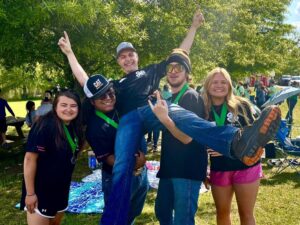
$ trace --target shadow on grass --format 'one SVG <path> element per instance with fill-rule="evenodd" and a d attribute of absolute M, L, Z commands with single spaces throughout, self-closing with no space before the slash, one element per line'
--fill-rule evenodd
<path fill-rule="evenodd" d="M 278 168 L 273 168 L 269 166 L 263 166 L 263 170 L 266 175 L 267 173 L 267 177 L 266 178 L 261 180 L 261 185 L 270 186 L 285 184 L 289 183 L 290 184 L 292 183 L 294 186 L 294 188 L 299 188 L 300 186 L 300 173 L 298 173 L 295 169 L 289 168 L 286 169 L 280 173 L 276 173 L 276 169 Z M 300 168 L 297 170 L 300 171 Z"/>

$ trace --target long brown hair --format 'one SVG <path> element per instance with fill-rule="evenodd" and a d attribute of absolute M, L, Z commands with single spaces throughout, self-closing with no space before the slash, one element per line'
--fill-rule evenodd
<path fill-rule="evenodd" d="M 78 114 L 75 119 L 73 119 L 70 123 L 70 125 L 73 129 L 78 139 L 79 149 L 83 148 L 84 141 L 83 128 L 82 124 L 81 111 L 81 102 L 80 98 L 78 94 L 71 90 L 67 90 L 65 91 L 59 92 L 56 96 L 53 102 L 53 110 L 48 113 L 44 116 L 40 117 L 37 122 L 37 130 L 40 130 L 45 127 L 47 121 L 52 120 L 57 131 L 58 131 L 55 135 L 55 143 L 58 148 L 60 148 L 64 145 L 66 138 L 66 136 L 63 128 L 63 124 L 61 120 L 58 116 L 56 112 L 56 109 L 59 101 L 59 97 L 64 96 L 74 100 L 76 103 L 78 107 Z"/>
<path fill-rule="evenodd" d="M 208 91 L 212 83 L 214 76 L 218 73 L 222 74 L 227 81 L 229 86 L 228 89 L 228 93 L 225 99 L 225 103 L 226 103 L 229 110 L 231 112 L 236 116 L 240 115 L 245 118 L 246 123 L 249 125 L 251 123 L 249 122 L 254 120 L 254 118 L 249 118 L 249 114 L 247 112 L 247 108 L 250 109 L 252 108 L 251 103 L 245 98 L 234 95 L 232 81 L 230 75 L 226 69 L 219 67 L 217 67 L 213 69 L 213 70 L 209 72 L 204 83 L 203 87 L 202 96 L 204 101 L 206 114 L 208 119 L 208 117 L 212 106 L 212 101 L 211 96 Z"/>

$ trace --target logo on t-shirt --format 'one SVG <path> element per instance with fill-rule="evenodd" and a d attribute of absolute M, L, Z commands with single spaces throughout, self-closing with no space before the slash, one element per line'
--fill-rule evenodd
<path fill-rule="evenodd" d="M 147 74 L 146 73 L 144 70 L 140 70 L 142 71 L 137 71 L 136 73 L 136 77 L 139 78 Z"/>

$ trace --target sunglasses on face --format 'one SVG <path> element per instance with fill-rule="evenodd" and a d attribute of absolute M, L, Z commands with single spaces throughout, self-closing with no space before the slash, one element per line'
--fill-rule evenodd
<path fill-rule="evenodd" d="M 168 64 L 166 68 L 167 73 L 173 73 L 171 72 L 175 73 L 179 73 L 185 71 L 185 69 L 183 65 L 179 64 Z"/>
<path fill-rule="evenodd" d="M 97 98 L 97 99 L 101 100 L 105 100 L 109 98 L 112 99 L 116 98 L 115 97 L 115 91 L 112 89 L 109 90 L 102 95 Z"/>

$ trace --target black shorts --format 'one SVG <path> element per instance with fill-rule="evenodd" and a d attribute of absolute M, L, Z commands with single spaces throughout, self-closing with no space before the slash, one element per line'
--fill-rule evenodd
<path fill-rule="evenodd" d="M 0 119 L 0 133 L 6 133 L 7 129 L 6 118 L 2 119 Z"/>
<path fill-rule="evenodd" d="M 51 190 L 51 188 L 47 188 L 40 191 L 36 190 L 36 194 L 38 199 L 38 211 L 37 213 L 44 217 L 50 218 L 54 218 L 55 216 L 58 212 L 62 212 L 66 210 L 68 206 L 68 190 L 63 191 L 63 192 L 55 190 Z M 23 182 L 22 198 L 21 196 L 20 209 L 24 210 L 25 206 L 25 202 L 26 192 L 24 183 Z"/>

